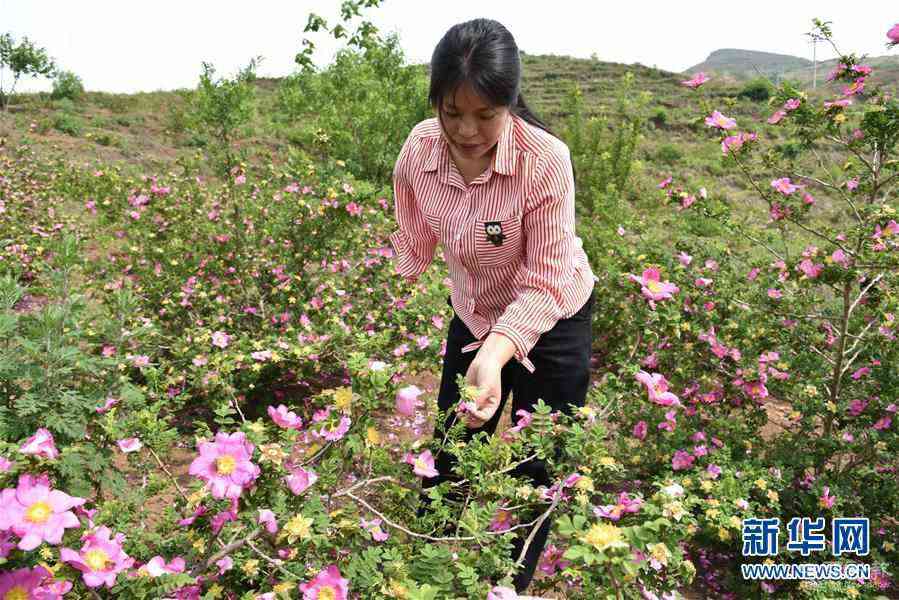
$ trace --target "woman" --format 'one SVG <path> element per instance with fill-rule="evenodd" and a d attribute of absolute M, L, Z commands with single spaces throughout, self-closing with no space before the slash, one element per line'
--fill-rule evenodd
<path fill-rule="evenodd" d="M 448 302 L 455 312 L 449 327 L 438 404 L 443 412 L 460 402 L 456 374 L 465 374 L 466 382 L 481 389 L 476 409 L 464 413 L 467 441 L 481 430 L 493 434 L 510 390 L 513 394 L 513 414 L 522 409 L 530 412 L 539 397 L 554 409 L 570 414 L 571 406 L 582 407 L 588 390 L 594 277 L 575 230 L 574 175 L 568 148 L 530 111 L 520 93 L 521 69 L 518 47 L 509 31 L 495 20 L 477 19 L 451 27 L 433 50 L 429 100 L 438 115 L 416 125 L 402 147 L 393 174 L 398 229 L 389 237 L 397 255 L 396 272 L 413 284 L 432 261 L 437 243 L 442 243 L 452 285 Z M 528 549 L 522 570 L 515 578 L 516 591 L 524 591 L 531 580 L 552 522 L 546 520 Z M 544 463 L 535 459 L 512 472 L 531 479 L 534 485 L 552 485 Z M 435 464 L 440 475 L 423 481 L 426 488 L 452 478 L 452 456 L 439 452 Z M 458 415 L 451 413 L 445 424 L 435 429 L 435 438 L 452 425 Z M 519 536 L 514 557 L 521 551 L 524 536 Z"/>

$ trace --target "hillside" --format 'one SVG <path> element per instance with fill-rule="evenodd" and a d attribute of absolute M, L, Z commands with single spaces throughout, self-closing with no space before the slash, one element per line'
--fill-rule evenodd
<path fill-rule="evenodd" d="M 688 73 L 693 74 L 701 71 L 727 79 L 733 82 L 739 82 L 763 76 L 777 82 L 783 79 L 788 79 L 805 84 L 811 84 L 815 74 L 815 65 L 811 60 L 789 55 L 737 49 L 720 49 L 714 51 L 702 62 L 687 69 Z M 877 56 L 864 58 L 864 62 L 875 69 L 875 76 L 883 83 L 895 86 L 899 80 L 899 56 Z M 839 63 L 837 59 L 818 61 L 817 68 L 818 85 L 824 85 L 828 73 Z"/>

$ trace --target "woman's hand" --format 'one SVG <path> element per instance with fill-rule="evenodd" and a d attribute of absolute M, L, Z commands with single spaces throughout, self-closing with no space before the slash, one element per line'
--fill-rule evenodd
<path fill-rule="evenodd" d="M 479 393 L 475 399 L 476 409 L 465 413 L 465 423 L 467 427 L 472 429 L 481 427 L 494 416 L 499 406 L 501 395 L 501 366 L 497 361 L 489 357 L 481 358 L 480 351 L 471 364 L 466 375 L 466 384 L 479 388 Z"/>

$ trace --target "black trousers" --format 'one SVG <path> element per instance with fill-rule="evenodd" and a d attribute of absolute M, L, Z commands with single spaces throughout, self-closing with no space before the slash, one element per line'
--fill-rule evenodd
<path fill-rule="evenodd" d="M 513 392 L 513 424 L 517 422 L 516 411 L 523 409 L 531 412 L 539 397 L 555 410 L 571 415 L 571 406 L 580 407 L 584 405 L 589 385 L 592 342 L 592 319 L 595 296 L 595 290 L 580 310 L 570 318 L 558 321 L 552 329 L 542 334 L 528 356 L 534 365 L 535 373 L 531 373 L 512 357 L 501 370 L 501 401 L 495 415 L 480 428 L 466 430 L 464 440 L 469 441 L 482 430 L 490 435 L 494 433 L 510 392 Z M 477 351 L 461 354 L 461 348 L 477 340 L 455 313 L 450 323 L 438 400 L 438 407 L 445 412 L 461 398 L 455 381 L 457 374 L 465 375 Z M 544 521 L 527 551 L 522 569 L 515 577 L 514 584 L 517 592 L 523 592 L 530 583 L 545 545 L 552 523 L 551 517 Z M 521 465 L 511 472 L 513 476 L 525 479 L 534 486 L 552 486 L 544 461 L 535 459 Z M 450 471 L 456 459 L 448 453 L 439 451 L 435 458 L 436 477 L 423 479 L 423 488 L 427 489 L 442 482 L 458 480 Z M 515 541 L 513 557 L 517 559 L 529 531 L 523 528 Z M 422 515 L 431 501 L 423 492 L 418 514 Z M 456 419 L 455 412 L 451 412 L 444 424 L 444 431 L 453 425 Z M 434 432 L 434 438 L 443 439 L 439 425 Z M 561 448 L 556 447 L 556 456 L 560 456 Z M 448 296 L 447 302 L 452 309 L 451 300 Z"/>

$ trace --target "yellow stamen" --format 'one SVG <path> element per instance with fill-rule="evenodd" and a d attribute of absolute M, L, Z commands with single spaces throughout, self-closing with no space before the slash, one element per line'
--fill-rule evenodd
<path fill-rule="evenodd" d="M 42 501 L 38 501 L 30 506 L 27 510 L 25 518 L 30 522 L 40 524 L 44 523 L 49 520 L 49 519 L 52 514 L 52 509 L 50 505 Z"/>
<path fill-rule="evenodd" d="M 222 475 L 229 475 L 236 469 L 236 459 L 230 455 L 221 455 L 216 460 L 216 464 L 217 472 Z"/>

